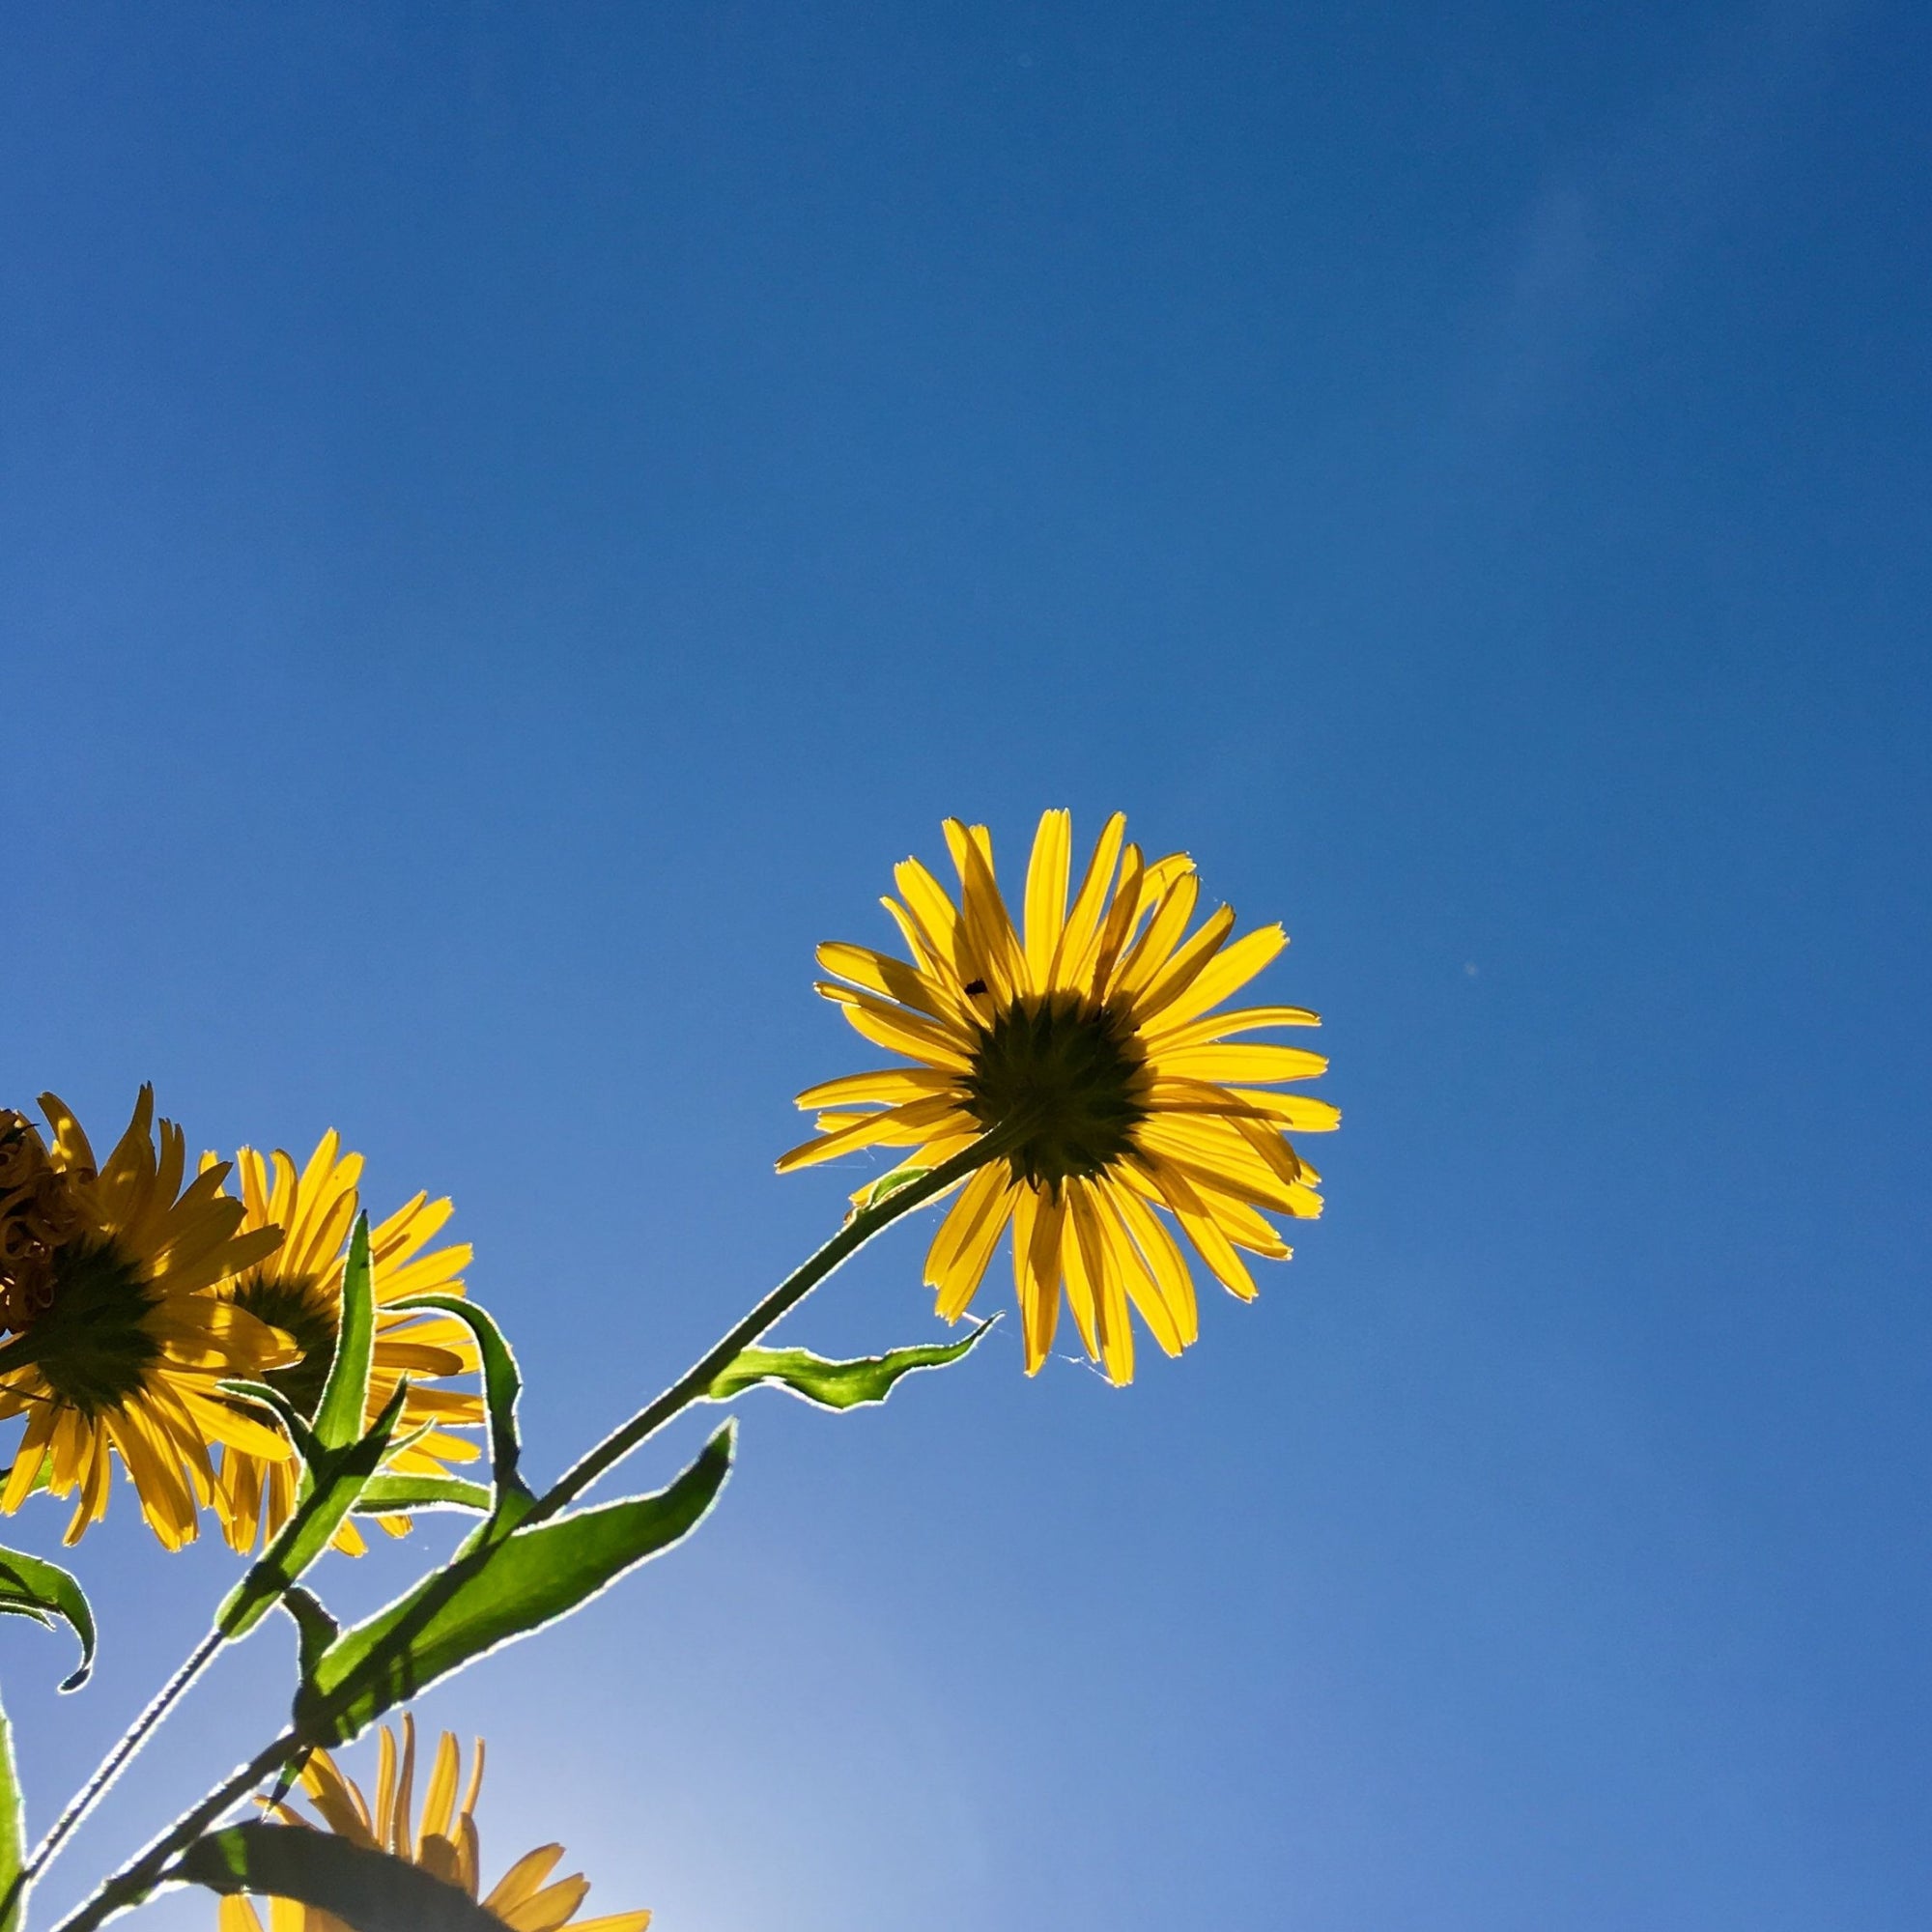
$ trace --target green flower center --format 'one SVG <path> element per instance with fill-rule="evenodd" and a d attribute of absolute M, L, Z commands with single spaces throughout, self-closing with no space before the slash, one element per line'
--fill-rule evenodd
<path fill-rule="evenodd" d="M 279 1389 L 305 1418 L 313 1420 L 335 1351 L 338 1324 L 337 1313 L 320 1279 L 301 1276 L 279 1277 L 252 1275 L 242 1284 L 234 1297 L 237 1306 L 265 1322 L 288 1333 L 302 1352 L 296 1362 L 263 1372 L 263 1379 Z"/>
<path fill-rule="evenodd" d="M 1133 1131 L 1147 1117 L 1145 1057 L 1124 1016 L 1064 993 L 1020 1001 L 983 1026 L 975 1046 L 966 1085 L 968 1108 L 986 1128 L 1025 1122 L 1026 1137 L 1007 1157 L 1016 1180 L 1056 1190 L 1065 1179 L 1098 1175 L 1131 1150 Z"/>
<path fill-rule="evenodd" d="M 54 1256 L 50 1299 L 31 1319 L 24 1337 L 26 1356 L 36 1364 L 56 1401 L 91 1417 L 119 1406 L 149 1384 L 149 1372 L 161 1351 L 145 1324 L 157 1296 L 110 1240 L 84 1239 L 63 1246 Z"/>

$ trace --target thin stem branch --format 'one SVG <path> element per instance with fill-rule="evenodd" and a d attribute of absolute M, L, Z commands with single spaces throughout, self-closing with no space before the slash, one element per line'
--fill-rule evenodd
<path fill-rule="evenodd" d="M 974 1145 L 928 1173 L 899 1186 L 879 1203 L 854 1215 L 839 1231 L 764 1298 L 669 1387 L 579 1460 L 540 1499 L 523 1521 L 530 1524 L 555 1515 L 661 1427 L 709 1389 L 719 1374 L 851 1256 L 895 1219 L 929 1201 L 1014 1145 L 1024 1136 L 1023 1123 L 1010 1123 L 984 1135 Z"/>
<path fill-rule="evenodd" d="M 206 1668 L 227 1640 L 218 1630 L 212 1630 L 176 1670 L 71 1801 L 22 1866 L 0 1908 L 0 1923 L 14 1900 L 49 1864 L 66 1839 L 78 1828 L 173 1707 Z"/>
<path fill-rule="evenodd" d="M 583 1456 L 537 1501 L 522 1521 L 530 1524 L 554 1516 L 686 1406 L 704 1396 L 721 1372 L 864 1245 L 895 1220 L 943 1193 L 1023 1139 L 1027 1122 L 1007 1122 L 932 1171 L 907 1181 L 875 1205 L 855 1214 L 803 1264 L 781 1283 L 672 1384 Z M 288 1759 L 300 1741 L 291 1728 L 235 1774 L 95 1892 L 56 1932 L 90 1932 L 117 1912 L 141 1900 L 165 1874 L 167 1864 L 240 1795 Z M 216 1631 L 187 1660 L 57 1822 L 22 1875 L 22 1884 L 37 1874 L 113 1781 L 149 1733 L 222 1645 Z"/>
<path fill-rule="evenodd" d="M 166 1875 L 168 1864 L 247 1790 L 277 1769 L 298 1746 L 292 1728 L 284 1732 L 246 1764 L 242 1766 L 158 1836 L 144 1851 L 98 1888 L 94 1894 L 57 1928 L 55 1932 L 90 1932 L 122 1910 L 139 1904 Z"/>

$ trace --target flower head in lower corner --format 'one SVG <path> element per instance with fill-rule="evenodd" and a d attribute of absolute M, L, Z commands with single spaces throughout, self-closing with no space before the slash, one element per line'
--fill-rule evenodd
<path fill-rule="evenodd" d="M 238 1306 L 293 1337 L 300 1355 L 266 1376 L 306 1418 L 313 1419 L 332 1359 L 340 1324 L 344 1252 L 357 1210 L 362 1156 L 344 1152 L 331 1129 L 300 1169 L 283 1151 L 267 1157 L 246 1147 L 237 1156 L 245 1230 L 280 1226 L 286 1236 L 276 1252 L 231 1282 L 225 1291 Z M 407 1376 L 411 1385 L 397 1428 L 399 1437 L 426 1431 L 391 1456 L 384 1468 L 393 1475 L 446 1476 L 448 1463 L 475 1460 L 478 1443 L 446 1431 L 480 1427 L 485 1418 L 483 1400 L 471 1391 L 426 1386 L 431 1381 L 477 1371 L 477 1349 L 469 1327 L 454 1316 L 400 1310 L 395 1303 L 427 1293 L 461 1294 L 471 1249 L 460 1244 L 423 1252 L 452 1213 L 452 1203 L 419 1194 L 370 1231 L 376 1322 L 367 1412 L 378 1413 Z M 230 1542 L 245 1550 L 259 1531 L 271 1538 L 293 1512 L 297 1498 L 298 1465 L 231 1450 L 224 1454 L 221 1474 Z M 355 1525 L 345 1522 L 335 1539 L 336 1548 L 359 1554 L 365 1545 Z M 407 1532 L 409 1518 L 378 1518 L 393 1535 Z"/>
<path fill-rule="evenodd" d="M 819 962 L 834 979 L 817 985 L 864 1038 L 912 1063 L 830 1080 L 799 1096 L 799 1106 L 817 1111 L 819 1136 L 781 1157 L 781 1172 L 871 1146 L 912 1150 L 898 1172 L 927 1171 L 994 1134 L 1001 1153 L 970 1175 L 934 1236 L 924 1272 L 947 1321 L 965 1313 L 1009 1226 L 1029 1373 L 1037 1372 L 1053 1343 L 1063 1290 L 1087 1353 L 1122 1384 L 1135 1365 L 1129 1305 L 1170 1355 L 1196 1338 L 1199 1323 L 1189 1266 L 1166 1218 L 1170 1215 L 1220 1282 L 1244 1300 L 1257 1291 L 1238 1250 L 1283 1260 L 1291 1253 L 1265 1213 L 1300 1218 L 1320 1213 L 1315 1175 L 1286 1134 L 1333 1128 L 1340 1113 L 1324 1101 L 1269 1090 L 1322 1073 L 1327 1062 L 1301 1047 L 1236 1041 L 1235 1036 L 1320 1024 L 1316 1013 L 1284 1005 L 1213 1011 L 1287 946 L 1279 924 L 1234 939 L 1235 913 L 1219 906 L 1190 934 L 1200 895 L 1196 867 L 1184 853 L 1151 861 L 1124 838 L 1124 816 L 1110 818 L 1071 901 L 1071 829 L 1067 812 L 1049 810 L 1037 827 L 1017 927 L 1000 895 L 988 831 L 949 819 L 944 829 L 960 885 L 956 898 L 915 858 L 895 868 L 899 897 L 883 900 L 911 954 L 909 961 L 846 943 L 820 947 Z"/>
<path fill-rule="evenodd" d="M 401 1747 L 386 1724 L 379 1731 L 379 1758 L 374 1806 L 326 1751 L 316 1750 L 301 1773 L 300 1785 L 327 1830 L 366 1848 L 403 1859 L 479 1901 L 483 1910 L 516 1932 L 642 1932 L 652 1913 L 639 1910 L 582 1920 L 575 1916 L 591 1888 L 580 1874 L 553 1881 L 551 1875 L 564 1855 L 560 1844 L 543 1845 L 518 1860 L 486 1896 L 479 1897 L 480 1844 L 474 1815 L 484 1766 L 484 1745 L 478 1739 L 468 1783 L 463 1780 L 460 1749 L 453 1734 L 442 1733 L 426 1787 L 420 1822 L 412 1818 L 415 1749 L 413 1719 L 403 1718 Z M 277 1898 L 270 1903 L 270 1932 L 349 1932 L 338 1918 L 314 1907 Z M 261 1921 L 246 1897 L 231 1896 L 221 1902 L 218 1932 L 263 1932 Z M 284 1804 L 275 1813 L 289 1824 L 309 1825 L 310 1821 Z"/>
<path fill-rule="evenodd" d="M 134 1484 L 145 1518 L 165 1546 L 177 1548 L 197 1535 L 199 1506 L 221 1507 L 210 1450 L 216 1445 L 274 1463 L 290 1453 L 281 1435 L 220 1394 L 221 1380 L 269 1374 L 293 1357 L 287 1336 L 217 1293 L 219 1283 L 272 1252 L 282 1237 L 274 1226 L 243 1231 L 242 1205 L 221 1195 L 225 1167 L 186 1179 L 185 1135 L 173 1122 L 154 1120 L 152 1090 L 143 1087 L 132 1120 L 103 1166 L 71 1110 L 52 1094 L 41 1096 L 50 1141 L 22 1113 L 0 1109 L 0 1420 L 25 1415 L 26 1426 L 0 1492 L 0 1510 L 12 1513 L 43 1483 L 57 1495 L 79 1494 L 65 1539 L 74 1543 L 106 1509 L 115 1456 Z"/>

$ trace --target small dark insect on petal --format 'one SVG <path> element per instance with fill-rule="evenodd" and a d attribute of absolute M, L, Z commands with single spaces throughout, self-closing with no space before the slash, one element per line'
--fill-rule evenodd
<path fill-rule="evenodd" d="M 964 985 L 963 990 L 968 996 L 972 996 L 984 994 L 987 990 L 986 982 L 980 979 L 975 979 Z"/>

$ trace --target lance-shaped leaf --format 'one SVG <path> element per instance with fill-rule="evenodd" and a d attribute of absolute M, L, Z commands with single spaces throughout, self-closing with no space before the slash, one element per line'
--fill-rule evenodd
<path fill-rule="evenodd" d="M 491 1486 L 453 1476 L 408 1475 L 378 1475 L 364 1489 L 354 1507 L 356 1514 L 390 1515 L 440 1510 L 457 1510 L 489 1513 L 496 1497 Z"/>
<path fill-rule="evenodd" d="M 310 1470 L 307 1493 L 265 1552 L 236 1585 L 218 1610 L 214 1624 L 230 1641 L 247 1633 L 327 1549 L 341 1524 L 388 1452 L 391 1438 L 407 1399 L 409 1384 L 403 1381 L 366 1435 L 340 1452 L 326 1452 Z"/>
<path fill-rule="evenodd" d="M 357 1216 L 344 1266 L 340 1315 L 335 1350 L 313 1421 L 314 1434 L 324 1450 L 341 1450 L 362 1437 L 374 1348 L 375 1319 L 372 1265 L 366 1210 Z"/>
<path fill-rule="evenodd" d="M 23 1873 L 26 1855 L 23 1795 L 17 1777 L 11 1720 L 0 1711 L 0 1932 L 14 1932 L 24 1913 L 26 1888 Z"/>
<path fill-rule="evenodd" d="M 896 1382 L 909 1373 L 942 1367 L 960 1359 L 980 1343 L 993 1322 L 980 1322 L 968 1336 L 953 1344 L 908 1347 L 880 1355 L 850 1360 L 830 1360 L 801 1349 L 776 1350 L 748 1347 L 715 1378 L 706 1393 L 709 1401 L 724 1402 L 759 1383 L 772 1383 L 816 1405 L 836 1410 L 883 1402 Z"/>
<path fill-rule="evenodd" d="M 67 1622 L 81 1644 L 80 1665 L 59 1687 L 62 1691 L 75 1691 L 86 1682 L 93 1665 L 98 1638 L 90 1605 L 76 1578 L 62 1567 L 21 1551 L 0 1548 L 0 1614 L 24 1615 L 50 1628 L 56 1617 Z"/>
<path fill-rule="evenodd" d="M 290 1825 L 244 1823 L 209 1834 L 188 1847 L 168 1876 L 225 1894 L 243 1893 L 295 1900 L 331 1917 L 355 1932 L 503 1932 L 504 1921 L 469 1898 L 465 1891 L 411 1862 L 327 1832 Z"/>
<path fill-rule="evenodd" d="M 519 1520 L 534 1497 L 518 1471 L 521 1446 L 516 1411 L 521 1392 L 521 1374 L 513 1352 L 496 1321 L 484 1308 L 463 1296 L 444 1293 L 423 1293 L 391 1304 L 395 1312 L 440 1312 L 466 1322 L 478 1345 L 490 1428 L 492 1467 L 497 1514 Z"/>
<path fill-rule="evenodd" d="M 293 1709 L 297 1730 L 306 1745 L 332 1746 L 349 1742 L 384 1713 L 484 1654 L 572 1612 L 639 1564 L 671 1547 L 694 1529 L 709 1510 L 730 1470 L 735 1426 L 727 1422 L 684 1473 L 659 1493 L 576 1510 L 474 1545 L 376 1615 L 341 1633 L 307 1671 Z"/>

